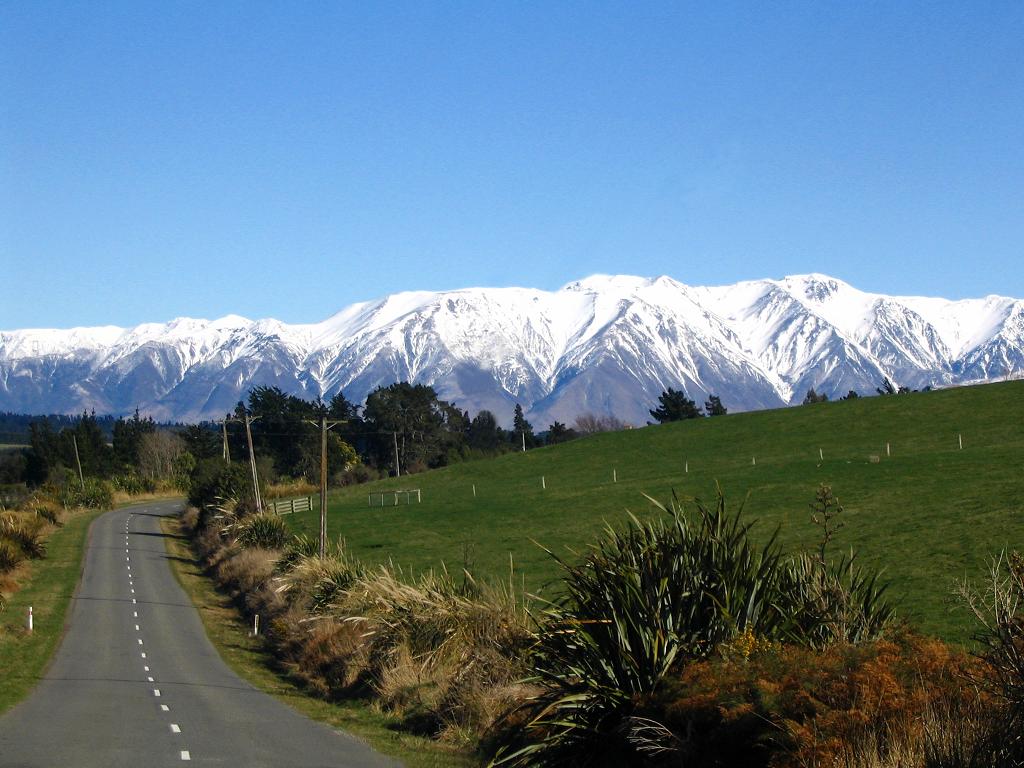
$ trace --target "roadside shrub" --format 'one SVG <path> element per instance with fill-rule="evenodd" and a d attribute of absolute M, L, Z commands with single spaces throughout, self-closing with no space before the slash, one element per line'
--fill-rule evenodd
<path fill-rule="evenodd" d="M 279 579 L 281 592 L 287 595 L 292 604 L 313 615 L 321 615 L 328 611 L 341 596 L 344 590 L 352 586 L 365 572 L 360 565 L 349 558 L 343 549 L 339 549 L 322 558 L 318 556 L 318 542 L 303 536 L 294 537 L 280 564 L 294 558 L 288 574 Z M 302 555 L 303 550 L 309 553 Z"/>
<path fill-rule="evenodd" d="M 305 559 L 317 556 L 319 552 L 319 542 L 304 534 L 297 534 L 292 536 L 286 545 L 283 553 L 277 564 L 278 571 L 284 573 L 292 570 Z"/>
<path fill-rule="evenodd" d="M 180 516 L 182 528 L 188 533 L 194 533 L 199 521 L 199 510 L 192 506 L 186 506 Z"/>
<path fill-rule="evenodd" d="M 27 518 L 23 516 L 5 515 L 0 520 L 0 539 L 6 540 L 19 549 L 24 556 L 33 559 L 41 559 L 45 557 L 46 551 L 46 542 L 44 534 L 44 524 L 37 517 Z"/>
<path fill-rule="evenodd" d="M 23 551 L 13 542 L 4 537 L 0 537 L 0 573 L 10 572 L 26 559 Z"/>
<path fill-rule="evenodd" d="M 648 739 L 646 745 L 656 744 L 673 764 L 705 768 L 724 765 L 757 768 L 800 768 L 804 766 L 834 766 L 846 768 L 968 768 L 972 763 L 958 761 L 978 748 L 985 738 L 985 703 L 964 677 L 976 666 L 969 656 L 940 642 L 904 632 L 889 640 L 852 645 L 839 644 L 822 651 L 789 645 L 774 645 L 745 656 L 719 655 L 687 665 L 637 705 L 637 720 L 659 723 L 658 740 Z M 652 749 L 640 754 L 653 764 Z"/>
<path fill-rule="evenodd" d="M 198 461 L 191 471 L 188 495 L 189 504 L 203 511 L 207 508 L 229 499 L 243 500 L 252 498 L 252 484 L 250 470 L 240 463 L 225 464 L 223 460 L 210 458 Z"/>
<path fill-rule="evenodd" d="M 126 473 L 113 476 L 110 481 L 115 490 L 130 495 L 139 495 L 145 493 L 153 493 L 156 489 L 156 484 L 154 480 L 150 478 L 143 478 L 134 473 Z"/>
<path fill-rule="evenodd" d="M 748 535 L 752 524 L 741 522 L 742 507 L 730 512 L 720 489 L 712 506 L 695 501 L 696 514 L 691 520 L 676 502 L 667 507 L 656 503 L 663 515 L 645 523 L 632 516 L 624 531 L 610 529 L 578 566 L 552 555 L 562 568 L 566 596 L 549 605 L 537 621 L 537 636 L 531 663 L 542 692 L 524 705 L 526 719 L 508 733 L 497 765 L 628 764 L 665 749 L 672 740 L 661 723 L 637 717 L 637 701 L 654 693 L 669 673 L 718 652 L 725 644 L 747 637 L 757 644 L 783 641 L 813 647 L 878 636 L 888 625 L 891 613 L 877 593 L 876 582 L 844 559 L 837 568 L 812 568 L 809 560 L 784 561 L 774 533 L 763 546 L 756 546 Z"/>
<path fill-rule="evenodd" d="M 237 540 L 243 547 L 253 547 L 265 549 L 281 549 L 285 547 L 291 535 L 284 519 L 274 513 L 260 513 L 247 518 L 237 527 Z"/>
<path fill-rule="evenodd" d="M 56 527 L 62 526 L 61 515 L 61 508 L 56 505 L 46 501 L 37 501 L 31 505 L 31 508 L 39 518 Z"/>
<path fill-rule="evenodd" d="M 332 478 L 332 485 L 341 486 L 346 486 L 365 483 L 380 479 L 381 474 L 376 468 L 360 463 L 358 463 L 341 472 L 336 473 Z"/>
<path fill-rule="evenodd" d="M 80 507 L 100 509 L 111 509 L 113 505 L 113 490 L 108 482 L 91 477 L 85 479 L 84 488 L 79 482 L 69 482 L 60 490 L 60 500 L 65 508 L 75 508 Z"/>
<path fill-rule="evenodd" d="M 247 594 L 254 592 L 267 583 L 273 574 L 275 561 L 279 553 L 277 551 L 258 548 L 247 548 L 225 557 L 215 568 L 218 580 L 231 591 L 235 598 L 243 600 Z"/>

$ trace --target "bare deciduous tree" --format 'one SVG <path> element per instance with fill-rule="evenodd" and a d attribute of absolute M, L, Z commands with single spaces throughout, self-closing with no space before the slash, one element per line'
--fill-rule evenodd
<path fill-rule="evenodd" d="M 169 479 L 173 473 L 175 460 L 185 449 L 185 443 L 178 435 L 168 431 L 158 430 L 141 436 L 139 445 L 138 456 L 140 474 L 147 479 L 154 481 Z"/>

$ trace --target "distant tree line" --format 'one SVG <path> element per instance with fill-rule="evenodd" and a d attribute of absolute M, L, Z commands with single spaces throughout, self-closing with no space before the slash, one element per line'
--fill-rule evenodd
<path fill-rule="evenodd" d="M 0 452 L 0 484 L 63 485 L 80 483 L 87 478 L 110 482 L 114 489 L 131 493 L 172 486 L 187 489 L 192 483 L 251 487 L 249 468 L 249 434 L 260 481 L 299 480 L 317 484 L 320 477 L 322 422 L 327 424 L 327 462 L 330 485 L 357 483 L 387 475 L 408 474 L 459 462 L 565 442 L 589 434 L 628 428 L 626 423 L 612 415 L 581 414 L 571 426 L 557 420 L 537 432 L 518 403 L 513 407 L 511 429 L 503 428 L 497 414 L 483 409 L 474 415 L 444 400 L 428 385 L 399 382 L 375 389 L 359 407 L 340 392 L 325 402 L 306 400 L 271 386 L 257 386 L 222 421 L 188 425 L 161 425 L 137 412 L 129 419 L 85 413 L 78 416 L 40 417 L 4 414 L 15 447 Z"/>

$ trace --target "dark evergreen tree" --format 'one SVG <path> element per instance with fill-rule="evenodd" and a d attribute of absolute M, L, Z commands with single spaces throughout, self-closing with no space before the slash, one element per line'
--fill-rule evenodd
<path fill-rule="evenodd" d="M 413 385 L 407 382 L 399 382 L 386 387 L 379 387 L 368 396 L 364 410 L 365 428 L 375 434 L 370 449 L 376 466 L 394 468 L 394 448 L 397 441 L 399 464 L 403 473 L 420 466 L 432 467 L 444 465 L 447 456 L 446 431 L 447 413 L 433 388 L 426 385 Z"/>
<path fill-rule="evenodd" d="M 500 447 L 506 440 L 504 430 L 500 427 L 494 414 L 488 410 L 481 410 L 470 422 L 467 435 L 467 444 L 472 449 L 486 453 L 493 453 L 498 451 Z"/>
<path fill-rule="evenodd" d="M 137 408 L 133 417 L 128 420 L 121 418 L 114 422 L 112 433 L 112 446 L 114 461 L 119 470 L 123 471 L 137 466 L 139 461 L 139 446 L 143 436 L 156 431 L 156 425 L 151 417 L 141 418 Z"/>
<path fill-rule="evenodd" d="M 548 427 L 546 441 L 549 444 L 556 444 L 566 442 L 579 436 L 577 432 L 564 424 L 556 420 Z"/>
<path fill-rule="evenodd" d="M 330 400 L 328 406 L 328 416 L 332 419 L 339 420 L 356 421 L 359 417 L 359 406 L 354 404 L 346 398 L 343 392 L 339 391 Z"/>
<path fill-rule="evenodd" d="M 727 410 L 723 405 L 720 398 L 716 395 L 711 394 L 705 402 L 704 406 L 707 416 L 718 416 L 727 414 Z"/>
<path fill-rule="evenodd" d="M 859 398 L 859 394 L 854 390 L 850 389 L 848 393 L 840 398 L 840 400 L 850 400 Z"/>
<path fill-rule="evenodd" d="M 521 446 L 525 443 L 526 448 L 531 448 L 535 446 L 536 442 L 532 426 L 529 421 L 525 418 L 522 407 L 518 402 L 514 410 L 512 442 Z"/>
<path fill-rule="evenodd" d="M 659 407 L 648 412 L 660 423 L 664 423 L 701 417 L 702 412 L 692 399 L 687 398 L 685 392 L 669 388 L 659 396 Z"/>
<path fill-rule="evenodd" d="M 187 425 L 178 431 L 179 436 L 185 441 L 186 449 L 195 459 L 200 460 L 211 458 L 222 458 L 223 448 L 221 426 L 210 422 L 196 425 Z"/>
<path fill-rule="evenodd" d="M 803 405 L 827 402 L 829 397 L 824 393 L 818 394 L 813 387 L 808 390 L 803 401 Z"/>

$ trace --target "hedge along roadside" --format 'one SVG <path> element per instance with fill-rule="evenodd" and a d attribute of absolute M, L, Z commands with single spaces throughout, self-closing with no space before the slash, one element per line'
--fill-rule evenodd
<path fill-rule="evenodd" d="M 284 670 L 262 636 L 253 637 L 251 620 L 244 617 L 230 597 L 217 589 L 211 573 L 189 545 L 182 522 L 173 518 L 164 518 L 162 525 L 176 578 L 199 611 L 208 637 L 224 660 L 238 675 L 266 693 L 273 695 L 306 716 L 344 730 L 365 740 L 379 751 L 399 759 L 410 768 L 466 768 L 477 764 L 464 749 L 454 745 L 439 744 L 426 737 L 401 730 L 399 719 L 388 715 L 362 701 L 326 699 L 311 695 L 307 687 Z"/>

